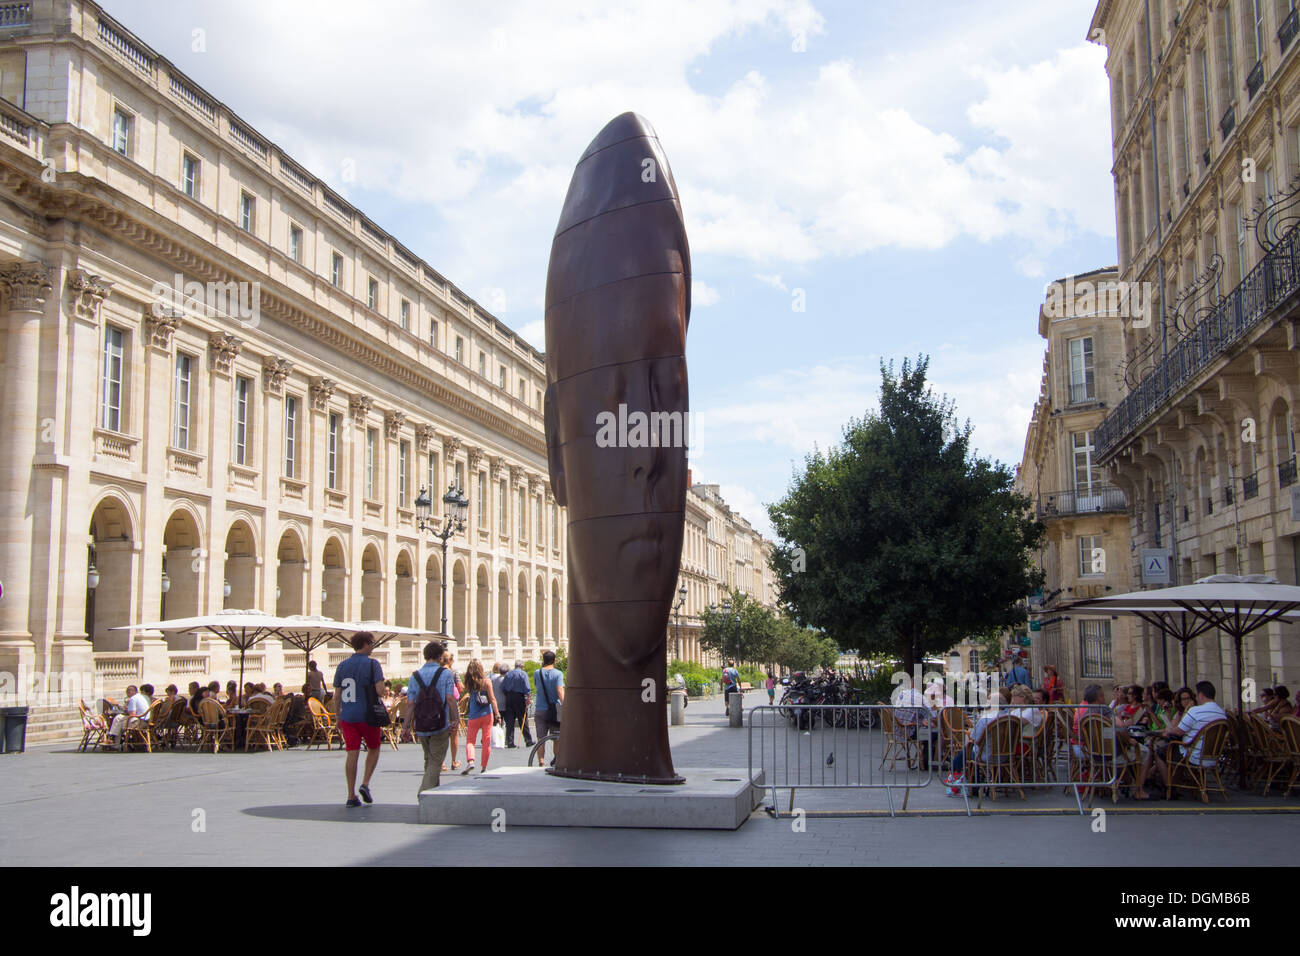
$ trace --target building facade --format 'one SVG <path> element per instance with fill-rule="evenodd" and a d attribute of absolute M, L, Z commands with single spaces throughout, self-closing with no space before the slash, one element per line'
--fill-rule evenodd
<path fill-rule="evenodd" d="M 1030 598 L 1029 658 L 1035 685 L 1039 682 L 1043 665 L 1056 665 L 1070 701 L 1082 700 L 1082 689 L 1089 683 L 1134 682 L 1137 678 L 1137 647 L 1131 618 L 1072 613 L 1061 609 L 1067 602 L 1132 590 L 1128 501 L 1122 490 L 1107 481 L 1097 459 L 1094 436 L 1098 425 L 1120 397 L 1120 384 L 1114 371 L 1122 357 L 1121 301 L 1117 291 L 1118 271 L 1112 267 L 1056 280 L 1038 314 L 1038 332 L 1047 342 L 1039 397 L 1035 405 L 1017 475 L 1017 489 L 1029 497 L 1047 532 L 1037 560 L 1046 575 L 1042 593 Z"/>
<path fill-rule="evenodd" d="M 1300 581 L 1300 521 L 1292 504 L 1296 481 L 1294 410 L 1300 395 L 1300 317 L 1297 237 L 1288 229 L 1300 164 L 1300 16 L 1291 0 L 1102 0 L 1093 16 L 1088 35 L 1108 49 L 1120 279 L 1151 294 L 1151 321 L 1123 321 L 1122 398 L 1095 430 L 1097 460 L 1131 503 L 1134 557 L 1147 547 L 1170 551 L 1173 584 L 1187 584 L 1212 573 L 1265 573 L 1289 585 Z M 1258 631 L 1245 641 L 1245 675 L 1263 685 L 1300 680 L 1300 658 L 1294 627 L 1277 624 Z M 1230 688 L 1234 680 L 1232 642 L 1216 630 L 1190 642 L 1189 674 Z M 1144 633 L 1139 651 L 1137 679 L 1178 671 L 1177 645 L 1165 646 L 1156 634 Z"/>
<path fill-rule="evenodd" d="M 724 501 L 717 484 L 692 484 L 688 491 L 679 587 L 686 587 L 686 597 L 668 622 L 669 657 L 715 666 L 721 663 L 718 653 L 703 649 L 699 642 L 703 611 L 726 600 L 731 589 L 739 590 L 763 605 L 775 610 L 779 596 L 776 578 L 770 567 L 772 543 L 754 530 L 751 524 Z"/>
<path fill-rule="evenodd" d="M 129 681 L 178 682 L 230 672 L 229 650 L 221 641 L 116 630 L 123 625 L 238 608 L 441 629 L 445 581 L 447 629 L 466 656 L 531 657 L 567 641 L 564 518 L 548 486 L 542 410 L 544 356 L 93 3 L 74 0 L 0 4 L 0 286 L 3 290 L 4 493 L 0 498 L 0 671 L 97 672 L 114 690 Z M 438 520 L 447 486 L 458 485 L 470 501 L 466 529 L 450 540 L 444 565 L 440 544 L 417 527 L 416 499 L 429 488 Z M 301 676 L 303 656 L 270 640 L 249 656 L 253 679 Z M 385 661 L 395 667 L 414 662 L 419 651 L 392 645 Z"/>

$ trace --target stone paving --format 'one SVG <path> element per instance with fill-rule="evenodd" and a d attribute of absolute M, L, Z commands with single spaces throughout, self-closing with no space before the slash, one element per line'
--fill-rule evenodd
<path fill-rule="evenodd" d="M 341 753 L 298 749 L 280 753 L 77 754 L 70 746 L 31 749 L 24 755 L 0 756 L 0 865 L 231 864 L 254 850 L 262 857 L 327 865 L 438 864 L 461 861 L 619 865 L 870 864 L 1249 865 L 1294 864 L 1300 842 L 1300 813 L 1229 813 L 1182 800 L 1176 813 L 1153 813 L 1122 800 L 1117 814 L 1107 801 L 1106 831 L 1096 832 L 1092 816 L 1025 814 L 1024 808 L 1073 805 L 1069 798 L 1036 793 L 1014 812 L 983 815 L 824 818 L 810 815 L 800 827 L 759 810 L 736 832 L 541 828 L 439 827 L 418 824 L 415 797 L 422 767 L 419 748 L 405 744 L 399 752 L 384 749 L 372 786 L 377 803 L 360 809 L 345 809 Z M 689 706 L 686 726 L 671 729 L 676 766 L 745 766 L 748 733 L 727 727 L 718 698 Z M 804 792 L 795 801 L 811 813 L 825 808 L 884 809 L 880 794 Z M 910 803 L 911 808 L 960 810 L 960 801 L 946 799 L 936 786 Z M 524 764 L 527 750 L 493 751 L 492 766 Z M 1300 799 L 1293 797 L 1269 804 L 1300 809 Z M 760 692 L 747 695 L 748 706 L 763 702 Z M 500 851 L 483 852 L 499 839 Z"/>

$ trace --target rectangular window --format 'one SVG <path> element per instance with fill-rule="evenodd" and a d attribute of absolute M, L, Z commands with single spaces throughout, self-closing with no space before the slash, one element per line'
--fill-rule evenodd
<path fill-rule="evenodd" d="M 240 224 L 242 229 L 250 233 L 254 231 L 255 221 L 255 200 L 253 196 L 246 192 L 241 192 L 240 205 Z"/>
<path fill-rule="evenodd" d="M 178 352 L 176 356 L 173 401 L 173 446 L 180 449 L 188 450 L 190 446 L 191 412 L 191 384 L 193 360 L 191 356 Z"/>
<path fill-rule="evenodd" d="M 486 357 L 485 353 L 481 352 L 479 354 L 478 369 L 479 376 L 486 377 Z"/>
<path fill-rule="evenodd" d="M 1240 206 L 1234 206 L 1233 210 L 1235 213 L 1237 234 L 1236 239 L 1236 254 L 1238 271 L 1237 282 L 1243 281 L 1247 272 L 1247 248 L 1246 244 L 1247 232 L 1244 215 Z"/>
<path fill-rule="evenodd" d="M 1208 150 L 1213 142 L 1213 134 L 1214 120 L 1212 114 L 1212 110 L 1210 94 L 1210 81 L 1208 65 L 1208 56 L 1205 47 L 1198 51 L 1200 64 L 1204 126 L 1204 140 Z"/>
<path fill-rule="evenodd" d="M 286 477 L 297 478 L 296 458 L 298 417 L 298 399 L 293 396 L 285 396 L 285 463 L 284 472 Z"/>
<path fill-rule="evenodd" d="M 535 543 L 542 548 L 545 544 L 543 518 L 542 498 L 539 494 L 535 500 L 534 504 L 535 530 Z"/>
<path fill-rule="evenodd" d="M 463 338 L 457 335 L 455 345 L 455 361 L 461 364 L 464 364 L 464 353 Z"/>
<path fill-rule="evenodd" d="M 290 223 L 289 230 L 288 253 L 291 259 L 296 262 L 301 264 L 303 252 L 303 243 L 304 233 L 302 228 Z"/>
<path fill-rule="evenodd" d="M 1093 362 L 1093 340 L 1088 337 L 1068 341 L 1069 365 L 1069 402 L 1073 404 L 1095 399 L 1095 380 Z"/>
<path fill-rule="evenodd" d="M 527 525 L 526 520 L 526 515 L 527 507 L 525 490 L 521 487 L 518 491 L 517 496 L 517 522 L 518 536 L 521 541 L 526 540 Z"/>
<path fill-rule="evenodd" d="M 1112 678 L 1111 632 L 1109 620 L 1079 620 L 1080 656 L 1082 664 L 1082 677 L 1087 678 Z"/>
<path fill-rule="evenodd" d="M 199 199 L 199 160 L 187 153 L 183 153 L 182 166 L 181 186 L 184 193 L 191 198 Z"/>
<path fill-rule="evenodd" d="M 500 366 L 499 369 L 498 383 L 500 388 L 504 390 L 507 388 L 507 370 L 505 366 Z"/>
<path fill-rule="evenodd" d="M 1074 489 L 1076 496 L 1076 512 L 1094 510 L 1089 499 L 1100 492 L 1101 476 L 1094 457 L 1095 452 L 1090 432 L 1072 433 L 1072 443 L 1074 478 Z"/>
<path fill-rule="evenodd" d="M 523 379 L 519 379 L 518 396 L 519 401 L 524 402 L 526 393 L 526 381 Z"/>
<path fill-rule="evenodd" d="M 365 495 L 367 499 L 376 500 L 376 460 L 378 437 L 377 429 L 368 428 L 366 432 L 365 467 Z"/>
<path fill-rule="evenodd" d="M 1188 98 L 1186 87 L 1179 87 L 1179 93 L 1181 116 L 1181 135 L 1182 169 L 1185 178 L 1190 179 L 1191 165 L 1190 152 L 1191 130 L 1189 123 Z"/>
<path fill-rule="evenodd" d="M 543 410 L 543 396 L 542 391 L 538 388 L 535 395 L 535 406 L 537 411 L 540 412 Z"/>
<path fill-rule="evenodd" d="M 1078 539 L 1079 545 L 1079 573 L 1081 577 L 1089 577 L 1104 576 L 1105 556 L 1101 536 L 1095 535 L 1080 535 Z"/>
<path fill-rule="evenodd" d="M 370 309 L 374 310 L 378 309 L 379 287 L 376 278 L 370 277 L 367 284 L 367 304 Z"/>
<path fill-rule="evenodd" d="M 100 427 L 117 432 L 122 431 L 122 395 L 124 344 L 124 331 L 107 325 L 104 345 L 103 356 Z"/>
<path fill-rule="evenodd" d="M 130 156 L 130 144 L 133 119 L 131 115 L 120 109 L 115 109 L 113 114 L 112 127 L 112 148 L 124 156 Z"/>
<path fill-rule="evenodd" d="M 329 414 L 328 439 L 327 474 L 327 487 L 332 490 L 338 490 L 338 457 L 341 422 L 341 416 L 337 413 Z"/>
<path fill-rule="evenodd" d="M 235 422 L 234 437 L 235 441 L 234 454 L 236 464 L 245 466 L 249 464 L 249 448 L 252 383 L 250 379 L 242 376 L 236 378 L 235 397 Z"/>
<path fill-rule="evenodd" d="M 454 470 L 456 489 L 463 491 L 465 487 L 464 463 L 456 461 Z"/>
<path fill-rule="evenodd" d="M 438 324 L 436 320 L 431 318 L 429 330 L 429 345 L 433 348 L 438 349 Z"/>
<path fill-rule="evenodd" d="M 399 444 L 398 469 L 398 501 L 399 507 L 404 508 L 408 507 L 407 494 L 407 473 L 409 449 L 409 442 L 402 440 Z"/>
<path fill-rule="evenodd" d="M 437 479 L 437 472 L 438 458 L 437 453 L 429 452 L 427 462 L 427 487 L 431 498 L 436 503 L 439 497 L 439 485 Z"/>
<path fill-rule="evenodd" d="M 338 288 L 342 288 L 343 256 L 336 252 L 332 254 L 331 275 L 331 284 Z"/>
<path fill-rule="evenodd" d="M 481 471 L 477 475 L 477 487 L 476 506 L 478 514 L 477 526 L 484 531 L 488 528 L 488 512 L 486 479 L 486 474 Z"/>
<path fill-rule="evenodd" d="M 408 300 L 402 299 L 400 303 L 399 313 L 401 328 L 405 331 L 410 331 L 410 325 L 411 305 Z"/>
<path fill-rule="evenodd" d="M 498 499 L 497 503 L 498 517 L 498 532 L 503 536 L 508 534 L 508 494 L 507 483 L 505 479 L 501 479 L 498 488 Z"/>
<path fill-rule="evenodd" d="M 551 532 L 551 540 L 552 548 L 559 548 L 558 523 L 558 506 L 553 503 L 550 506 Z"/>
<path fill-rule="evenodd" d="M 1235 79 L 1236 75 L 1235 52 L 1233 38 L 1231 0 L 1220 9 L 1220 30 L 1223 38 L 1225 58 L 1223 63 L 1224 71 L 1222 87 L 1224 94 L 1223 105 L 1225 111 L 1235 98 Z"/>
<path fill-rule="evenodd" d="M 1263 12 L 1263 3 L 1259 0 L 1252 0 L 1253 6 L 1253 14 L 1254 62 L 1263 60 L 1265 48 L 1265 36 Z"/>

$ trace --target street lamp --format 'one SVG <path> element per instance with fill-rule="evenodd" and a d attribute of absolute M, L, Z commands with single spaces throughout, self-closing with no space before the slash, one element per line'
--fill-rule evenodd
<path fill-rule="evenodd" d="M 721 611 L 728 622 L 730 622 L 732 613 L 732 605 L 730 600 L 724 600 L 721 605 Z M 724 629 L 723 654 L 723 666 L 725 667 L 727 663 L 727 656 L 725 644 L 725 636 L 726 632 Z"/>
<path fill-rule="evenodd" d="M 433 503 L 427 488 L 422 486 L 415 501 L 418 529 L 423 532 L 428 532 L 441 541 L 442 570 L 441 579 L 442 604 L 441 635 L 447 635 L 447 541 L 455 534 L 464 530 L 469 502 L 461 490 L 453 482 L 443 496 L 444 514 L 441 528 L 431 520 Z"/>
<path fill-rule="evenodd" d="M 232 591 L 232 587 L 228 580 L 223 580 L 223 596 L 226 598 L 230 598 Z"/>
<path fill-rule="evenodd" d="M 674 659 L 680 660 L 680 611 L 686 600 L 688 592 L 684 584 L 678 589 L 679 599 L 673 606 L 673 611 L 676 618 L 675 650 Z"/>

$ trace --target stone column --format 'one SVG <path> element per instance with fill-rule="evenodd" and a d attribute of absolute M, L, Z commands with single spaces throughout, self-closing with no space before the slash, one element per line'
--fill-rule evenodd
<path fill-rule="evenodd" d="M 35 650 L 28 616 L 31 594 L 33 527 L 29 499 L 32 489 L 34 460 L 39 437 L 38 402 L 41 322 L 52 285 L 46 264 L 20 260 L 0 266 L 0 290 L 4 291 L 7 314 L 4 331 L 3 402 L 6 427 L 0 434 L 0 481 L 4 482 L 0 500 L 0 620 L 0 671 L 35 670 Z"/>

